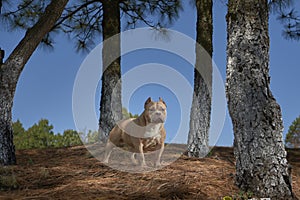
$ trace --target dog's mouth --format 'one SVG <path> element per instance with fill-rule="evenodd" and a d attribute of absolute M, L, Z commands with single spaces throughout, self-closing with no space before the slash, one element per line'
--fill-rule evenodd
<path fill-rule="evenodd" d="M 151 123 L 164 123 L 165 121 L 165 119 L 160 117 L 158 118 L 153 119 L 152 118 Z"/>

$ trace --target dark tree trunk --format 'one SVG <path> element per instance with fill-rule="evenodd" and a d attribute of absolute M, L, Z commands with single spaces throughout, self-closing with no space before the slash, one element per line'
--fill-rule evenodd
<path fill-rule="evenodd" d="M 113 0 L 108 1 L 103 1 L 103 20 L 102 24 L 103 32 L 103 39 L 104 43 L 102 53 L 103 66 L 102 85 L 101 97 L 100 106 L 100 116 L 99 125 L 100 139 L 102 142 L 106 142 L 108 135 L 110 131 L 118 120 L 122 119 L 121 91 L 121 81 L 120 56 L 120 14 L 119 1 Z M 109 42 L 110 43 L 105 43 L 105 40 L 117 34 L 119 35 L 114 37 L 114 40 Z M 116 57 L 118 59 L 111 59 Z"/>
<path fill-rule="evenodd" d="M 233 125 L 234 131 L 234 145 L 236 161 L 236 184 L 244 191 L 250 191 L 259 197 L 263 198 L 280 199 L 293 199 L 290 175 L 283 142 L 282 135 L 283 127 L 280 107 L 277 103 L 270 90 L 269 63 L 269 44 L 268 21 L 269 15 L 267 1 L 255 0 L 229 0 L 227 19 L 228 42 L 227 47 L 227 81 L 226 86 L 229 110 Z"/>
<path fill-rule="evenodd" d="M 12 121 L 12 108 L 15 91 L 19 77 L 25 65 L 30 57 L 45 35 L 49 32 L 61 15 L 66 4 L 67 4 L 68 0 L 52 0 L 36 24 L 26 32 L 27 33 L 8 58 L 0 67 L 0 79 L 1 83 L 0 88 L 0 165 L 11 165 L 16 163 L 15 150 L 13 142 Z"/>
<path fill-rule="evenodd" d="M 196 46 L 196 61 L 194 75 L 194 91 L 191 111 L 190 118 L 190 127 L 188 139 L 188 155 L 194 157 L 202 157 L 206 156 L 209 151 L 209 135 L 211 112 L 211 107 L 212 65 L 211 59 L 212 53 L 212 36 L 213 32 L 212 25 L 212 0 L 196 0 L 197 14 L 197 43 L 201 45 L 207 52 L 211 56 L 208 58 L 205 53 L 200 52 L 204 50 Z"/>
<path fill-rule="evenodd" d="M 12 109 L 14 88 L 10 88 L 8 84 L 4 84 L 9 82 L 9 76 L 3 71 L 4 67 L 1 66 L 0 71 L 0 79 L 1 83 L 0 88 L 0 139 L 0 165 L 11 165 L 16 163 L 15 150 L 15 148 L 13 142 L 12 120 Z"/>

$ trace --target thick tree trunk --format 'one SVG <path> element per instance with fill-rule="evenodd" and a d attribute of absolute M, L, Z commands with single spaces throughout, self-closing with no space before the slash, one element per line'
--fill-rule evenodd
<path fill-rule="evenodd" d="M 12 121 L 11 123 L 12 113 L 12 108 L 14 95 L 18 80 L 21 73 L 26 63 L 41 41 L 45 35 L 49 32 L 61 15 L 66 4 L 67 4 L 68 0 L 52 0 L 50 4 L 47 7 L 44 14 L 43 14 L 35 25 L 27 31 L 24 37 L 11 54 L 5 62 L 4 64 L 0 65 L 0 79 L 1 83 L 0 88 L 0 165 L 11 165 L 16 163 L 15 152 L 13 142 Z"/>
<path fill-rule="evenodd" d="M 109 133 L 117 121 L 123 118 L 122 117 L 121 92 L 121 81 L 120 56 L 120 16 L 119 1 L 113 0 L 108 1 L 103 1 L 103 20 L 102 24 L 103 32 L 103 41 L 119 33 L 119 35 L 115 37 L 114 41 L 110 41 L 109 44 L 104 43 L 102 52 L 103 64 L 102 87 L 100 106 L 100 118 L 99 123 L 100 141 L 106 142 Z M 117 57 L 117 59 L 111 59 Z"/>
<path fill-rule="evenodd" d="M 204 52 L 200 52 L 204 49 L 199 49 L 196 44 L 196 61 L 194 75 L 194 91 L 191 111 L 190 118 L 190 127 L 188 139 L 188 155 L 192 157 L 202 157 L 206 156 L 209 151 L 209 131 L 210 127 L 211 107 L 212 65 L 211 58 L 207 59 Z M 197 43 L 201 45 L 207 52 L 211 57 L 212 55 L 212 0 L 196 0 L 197 14 Z M 198 69 L 201 68 L 205 67 L 205 69 Z"/>
<path fill-rule="evenodd" d="M 229 0 L 227 19 L 228 42 L 227 47 L 227 81 L 226 86 L 229 110 L 233 125 L 235 138 L 234 143 L 236 162 L 236 184 L 244 191 L 250 191 L 259 197 L 263 198 L 280 199 L 291 199 L 293 198 L 289 168 L 286 158 L 286 152 L 284 148 L 282 136 L 283 127 L 280 107 L 277 103 L 270 90 L 269 63 L 269 44 L 268 21 L 269 15 L 267 1 L 255 0 Z"/>
<path fill-rule="evenodd" d="M 9 75 L 5 73 L 6 72 L 2 70 L 6 67 L 1 65 L 0 70 L 0 79 L 1 83 L 0 88 L 0 139 L 0 165 L 11 165 L 16 163 L 15 150 L 15 148 L 13 142 L 12 120 L 12 111 L 13 97 L 14 89 L 9 87 L 8 83 Z"/>

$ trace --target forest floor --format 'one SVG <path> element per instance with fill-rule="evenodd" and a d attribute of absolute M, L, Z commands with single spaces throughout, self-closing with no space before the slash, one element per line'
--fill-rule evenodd
<path fill-rule="evenodd" d="M 221 200 L 224 196 L 237 197 L 243 195 L 234 184 L 235 164 L 233 153 L 233 149 L 229 147 L 214 147 L 209 157 L 200 159 L 190 158 L 184 155 L 182 155 L 174 162 L 156 171 L 140 173 L 132 173 L 119 171 L 111 168 L 103 164 L 91 155 L 89 151 L 83 146 L 66 148 L 34 150 L 23 150 L 17 151 L 17 158 L 18 164 L 14 166 L 0 168 L 0 200 L 10 200 L 21 199 L 25 200 L 80 199 L 94 200 L 111 199 L 148 199 L 206 199 Z M 288 157 L 289 161 L 292 166 L 292 173 L 293 189 L 298 198 L 300 197 L 300 150 L 289 150 Z"/>

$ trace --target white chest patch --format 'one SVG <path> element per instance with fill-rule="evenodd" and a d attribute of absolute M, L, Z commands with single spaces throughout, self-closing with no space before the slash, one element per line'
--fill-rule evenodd
<path fill-rule="evenodd" d="M 146 127 L 146 131 L 144 136 L 145 138 L 160 137 L 160 129 L 162 124 L 158 123 L 160 124 L 150 124 Z"/>

